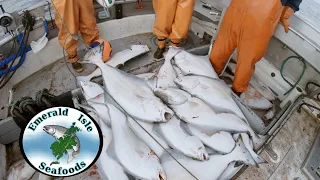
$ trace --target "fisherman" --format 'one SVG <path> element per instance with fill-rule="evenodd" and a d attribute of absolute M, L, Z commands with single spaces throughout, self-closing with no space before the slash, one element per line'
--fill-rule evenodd
<path fill-rule="evenodd" d="M 81 64 L 77 62 L 78 58 L 77 54 L 78 40 L 74 39 L 70 34 L 77 36 L 79 31 L 80 31 L 82 38 L 85 43 L 93 48 L 104 42 L 103 59 L 104 62 L 108 61 L 110 58 L 112 50 L 110 43 L 106 40 L 100 39 L 98 30 L 96 20 L 94 16 L 94 8 L 92 0 L 54 0 L 53 2 L 55 6 L 55 22 L 59 29 L 58 39 L 60 44 L 67 53 L 67 57 L 68 61 L 72 64 L 73 69 L 77 72 L 83 71 L 83 68 Z"/>
<path fill-rule="evenodd" d="M 290 24 L 289 19 L 294 13 L 299 10 L 299 7 L 302 0 L 269 0 L 265 1 L 249 0 L 232 0 L 232 1 L 225 15 L 210 55 L 210 60 L 215 70 L 219 74 L 221 74 L 226 63 L 236 47 L 237 47 L 237 65 L 232 90 L 238 95 L 239 95 L 246 90 L 248 86 L 255 69 L 255 64 L 263 57 L 269 42 L 274 32 L 279 20 L 282 24 L 286 33 L 288 33 Z"/>
<path fill-rule="evenodd" d="M 180 41 L 187 36 L 194 8 L 195 0 L 153 0 L 153 5 L 156 16 L 154 27 L 154 33 L 157 37 L 158 41 L 158 48 L 154 55 L 154 59 L 162 59 L 165 51 L 166 45 L 166 38 L 169 38 L 171 41 L 170 46 L 176 47 L 180 45 Z"/>

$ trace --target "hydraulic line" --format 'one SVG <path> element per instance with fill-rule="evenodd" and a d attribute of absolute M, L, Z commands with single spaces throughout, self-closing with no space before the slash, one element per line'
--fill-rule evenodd
<path fill-rule="evenodd" d="M 298 84 L 304 75 L 305 73 L 306 68 L 306 64 L 305 60 L 300 57 L 296 56 L 291 56 L 289 57 L 285 60 L 284 61 L 281 66 L 280 71 L 281 75 L 285 82 L 286 82 L 292 87 L 283 95 L 286 95 L 294 89 Z M 303 68 L 302 72 L 299 77 L 297 81 L 293 84 L 292 84 L 284 77 L 283 72 L 285 64 L 290 60 L 294 58 L 297 59 L 301 62 L 303 63 Z"/>
<path fill-rule="evenodd" d="M 22 55 L 19 61 L 18 66 L 22 61 L 22 59 L 23 61 L 26 55 L 27 46 L 26 44 L 28 41 L 29 36 L 30 32 L 30 26 L 27 26 L 26 29 L 25 34 L 24 32 L 23 37 L 20 43 L 18 51 L 15 56 L 16 57 L 19 55 L 20 50 L 23 45 L 22 45 L 26 34 L 27 38 L 26 36 L 25 46 L 24 44 Z M 10 65 L 10 67 L 8 67 L 6 74 L 3 76 L 0 82 L 0 89 L 3 88 L 12 77 L 18 68 L 14 69 L 14 70 L 10 75 L 8 78 L 6 78 L 16 59 L 16 58 L 15 58 Z"/>

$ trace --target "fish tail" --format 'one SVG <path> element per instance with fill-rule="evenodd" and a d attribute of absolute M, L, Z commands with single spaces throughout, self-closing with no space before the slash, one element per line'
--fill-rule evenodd
<path fill-rule="evenodd" d="M 79 60 L 80 63 L 92 63 L 94 64 L 99 63 L 103 63 L 102 54 L 104 47 L 104 42 L 101 43 L 97 46 L 93 48 L 90 49 L 84 57 L 84 58 Z"/>
<path fill-rule="evenodd" d="M 250 134 L 253 142 L 253 146 L 255 150 L 258 150 L 265 142 L 267 138 L 267 136 L 259 135 L 252 130 L 251 132 L 250 130 Z"/>
<path fill-rule="evenodd" d="M 244 164 L 253 166 L 257 166 L 257 164 L 253 158 L 250 153 L 245 146 L 243 142 L 241 137 L 239 137 L 237 141 L 236 146 L 232 152 L 230 153 L 230 157 L 231 155 L 233 160 L 234 158 L 234 161 L 243 163 Z"/>
<path fill-rule="evenodd" d="M 253 144 L 249 144 L 252 142 L 251 141 L 248 135 L 249 134 L 244 133 L 241 133 L 241 136 L 244 144 L 247 149 L 247 151 L 248 149 L 250 153 L 253 158 L 257 164 L 267 163 L 266 162 L 266 160 L 261 157 L 253 151 Z"/>

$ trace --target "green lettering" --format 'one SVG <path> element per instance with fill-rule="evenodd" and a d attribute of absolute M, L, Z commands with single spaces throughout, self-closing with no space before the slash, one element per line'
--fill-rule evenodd
<path fill-rule="evenodd" d="M 86 124 L 87 120 L 83 118 L 81 121 L 82 124 Z"/>
<path fill-rule="evenodd" d="M 90 125 L 91 123 L 91 121 L 87 121 L 89 122 L 84 126 L 86 127 Z"/>
<path fill-rule="evenodd" d="M 83 117 L 82 113 L 78 119 L 78 121 L 81 121 L 82 116 Z"/>
<path fill-rule="evenodd" d="M 45 114 L 43 114 L 42 117 L 44 120 L 47 119 L 47 115 Z"/>
<path fill-rule="evenodd" d="M 57 174 L 57 172 L 55 168 L 52 168 L 51 174 Z"/>
<path fill-rule="evenodd" d="M 65 116 L 68 116 L 68 108 L 66 108 L 63 112 L 64 117 Z"/>
<path fill-rule="evenodd" d="M 31 123 L 28 128 L 28 129 L 32 129 L 31 130 L 35 131 L 36 128 L 37 127 L 33 125 L 35 124 Z"/>
<path fill-rule="evenodd" d="M 79 164 L 83 167 L 87 166 L 86 165 L 83 161 Z"/>
<path fill-rule="evenodd" d="M 45 162 L 42 162 L 39 167 L 42 171 L 45 167 L 46 165 L 46 163 Z"/>
<path fill-rule="evenodd" d="M 69 170 L 69 173 L 73 173 L 74 172 L 74 168 L 71 167 Z"/>
<path fill-rule="evenodd" d="M 36 119 L 34 123 L 37 125 L 38 125 L 43 121 L 40 116 L 38 119 Z"/>
<path fill-rule="evenodd" d="M 53 111 L 53 116 L 57 116 L 58 112 L 57 114 L 57 111 Z"/>
<path fill-rule="evenodd" d="M 91 126 L 87 128 L 87 131 L 90 132 L 92 131 L 92 127 Z"/>
<path fill-rule="evenodd" d="M 50 167 L 46 167 L 45 170 L 46 172 L 50 172 L 51 168 Z"/>
<path fill-rule="evenodd" d="M 53 112 L 48 112 L 49 119 L 51 117 L 50 113 L 51 113 Z"/>

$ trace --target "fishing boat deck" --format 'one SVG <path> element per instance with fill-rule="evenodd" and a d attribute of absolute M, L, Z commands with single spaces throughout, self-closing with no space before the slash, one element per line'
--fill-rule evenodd
<path fill-rule="evenodd" d="M 276 136 L 272 143 L 274 150 L 278 153 L 279 157 L 277 161 L 272 160 L 264 150 L 261 154 L 268 162 L 268 164 L 262 164 L 259 168 L 249 167 L 243 172 L 233 179 L 258 179 L 262 180 L 273 179 L 294 179 L 298 177 L 301 179 L 307 179 L 305 175 L 301 172 L 300 168 L 310 149 L 319 129 L 319 123 L 304 110 L 300 113 L 294 112 L 289 119 L 289 120 Z M 72 90 L 76 88 L 76 82 L 74 77 L 67 67 L 65 62 L 62 59 L 44 68 L 21 82 L 14 87 L 14 91 L 13 100 L 17 100 L 22 97 L 27 96 L 34 97 L 36 92 L 46 87 L 52 94 L 57 95 Z M 150 52 L 143 56 L 128 62 L 123 68 L 128 69 L 140 66 L 151 62 L 153 53 L 156 49 L 156 44 L 152 40 L 153 38 L 151 33 L 144 34 L 128 37 L 111 41 L 114 53 L 129 48 L 131 44 L 139 44 L 148 45 Z M 6 146 L 7 154 L 7 167 L 9 167 L 15 162 L 22 159 L 18 142 L 14 142 Z M 68 180 L 79 179 L 100 179 L 100 177 L 96 166 L 93 166 L 84 173 L 73 177 L 63 178 Z M 194 48 L 201 45 L 207 44 L 210 42 L 200 42 L 194 34 L 190 34 L 185 47 L 187 49 Z M 88 74 L 96 68 L 91 65 L 87 65 L 86 71 L 81 74 L 82 75 Z M 35 173 L 34 177 L 38 175 Z"/>

